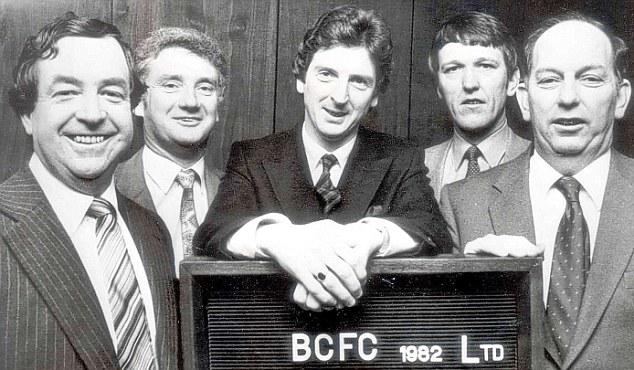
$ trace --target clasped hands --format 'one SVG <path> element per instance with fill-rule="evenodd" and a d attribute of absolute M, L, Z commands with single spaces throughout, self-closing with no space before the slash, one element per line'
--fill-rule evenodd
<path fill-rule="evenodd" d="M 343 225 L 331 220 L 322 220 L 303 225 L 284 223 L 272 224 L 259 227 L 257 233 L 258 246 L 262 252 L 274 260 L 295 279 L 296 283 L 293 289 L 292 300 L 305 310 L 318 311 L 354 306 L 363 293 L 363 288 L 367 279 L 367 264 L 370 257 L 377 253 L 383 242 L 383 232 L 370 225 L 360 222 Z"/>

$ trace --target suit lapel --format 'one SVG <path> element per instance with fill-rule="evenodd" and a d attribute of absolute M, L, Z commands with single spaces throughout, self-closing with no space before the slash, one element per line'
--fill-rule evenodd
<path fill-rule="evenodd" d="M 281 206 L 282 213 L 288 215 L 292 219 L 307 220 L 320 207 L 314 190 L 303 144 L 301 140 L 301 125 L 288 133 L 288 138 L 282 144 L 274 156 L 262 159 L 262 165 L 272 186 L 275 195 Z"/>
<path fill-rule="evenodd" d="M 631 215 L 634 208 L 634 187 L 632 179 L 627 177 L 634 173 L 634 168 L 627 168 L 620 154 L 613 151 L 610 168 L 595 244 L 589 277 L 583 298 L 582 306 L 577 320 L 578 324 L 564 367 L 568 367 L 575 360 L 586 345 L 599 322 L 630 260 L 633 250 L 631 242 L 634 238 L 634 230 L 631 226 Z"/>
<path fill-rule="evenodd" d="M 156 210 L 149 192 L 145 181 L 142 157 L 143 149 L 141 149 L 134 154 L 129 160 L 119 165 L 115 174 L 115 180 L 117 189 L 125 196 L 136 203 L 149 210 L 156 213 Z"/>
<path fill-rule="evenodd" d="M 217 193 L 217 190 L 222 176 L 222 172 L 216 169 L 212 168 L 208 168 L 206 167 L 204 171 L 205 181 L 207 200 L 208 206 L 210 206 Z M 206 160 L 205 162 L 206 166 L 208 165 Z"/>
<path fill-rule="evenodd" d="M 339 183 L 339 187 L 342 197 L 342 204 L 333 211 L 342 219 L 349 220 L 362 218 L 369 207 L 393 160 L 393 157 L 386 157 L 382 147 L 373 142 L 372 137 L 370 132 L 361 127 L 359 130 L 357 141 L 352 151 Z"/>
<path fill-rule="evenodd" d="M 489 208 L 489 213 L 495 234 L 498 235 L 512 235 L 523 236 L 531 242 L 535 244 L 535 239 L 528 177 L 529 167 L 530 151 L 527 151 L 515 161 L 509 163 L 507 170 L 502 172 L 500 176 L 493 185 L 493 194 Z"/>
<path fill-rule="evenodd" d="M 23 170 L 6 183 L 4 187 L 16 201 L 2 210 L 18 221 L 15 226 L 7 231 L 6 242 L 44 300 L 77 353 L 89 368 L 114 368 L 118 366 L 114 348 L 98 299 L 78 254 L 35 179 L 30 171 Z"/>

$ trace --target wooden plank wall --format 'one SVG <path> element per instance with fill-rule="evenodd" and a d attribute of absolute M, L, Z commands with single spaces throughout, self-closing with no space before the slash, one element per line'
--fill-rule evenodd
<path fill-rule="evenodd" d="M 230 144 L 236 140 L 259 137 L 291 127 L 303 119 L 302 96 L 296 93 L 291 67 L 298 44 L 306 29 L 324 11 L 334 6 L 349 3 L 376 10 L 385 17 L 392 30 L 394 45 L 394 72 L 388 93 L 380 97 L 378 106 L 364 124 L 379 130 L 412 139 L 426 147 L 444 140 L 451 132 L 451 123 L 443 106 L 437 98 L 432 75 L 427 71 L 426 62 L 428 48 L 440 22 L 449 15 L 465 10 L 480 10 L 499 16 L 510 28 L 519 41 L 533 23 L 547 15 L 567 9 L 576 9 L 596 16 L 614 27 L 630 46 L 634 47 L 634 2 L 629 0 L 615 1 L 584 0 L 567 1 L 528 0 L 521 2 L 513 0 L 476 1 L 472 0 L 246 0 L 49 0 L 0 0 L 0 116 L 2 127 L 0 135 L 0 181 L 4 180 L 26 162 L 32 151 L 30 138 L 25 135 L 19 121 L 5 101 L 13 67 L 26 37 L 35 33 L 43 25 L 69 9 L 80 15 L 100 18 L 117 25 L 134 46 L 152 30 L 162 26 L 192 27 L 206 32 L 219 39 L 230 66 L 230 83 L 222 109 L 221 122 L 213 133 L 208 158 L 218 167 L 224 166 Z M 634 151 L 634 133 L 632 108 L 617 128 L 616 143 L 618 148 L 631 155 Z M 510 119 L 517 130 L 526 135 L 529 129 L 521 120 L 514 100 L 509 103 Z M 140 147 L 143 137 L 137 134 L 133 149 Z M 634 59 L 629 57 L 630 67 L 634 66 Z M 142 123 L 137 121 L 138 134 Z"/>

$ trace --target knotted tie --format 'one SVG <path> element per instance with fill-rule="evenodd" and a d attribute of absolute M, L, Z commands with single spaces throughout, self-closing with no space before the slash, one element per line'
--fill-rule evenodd
<path fill-rule="evenodd" d="M 329 213 L 341 200 L 341 195 L 338 189 L 333 184 L 330 177 L 330 171 L 333 165 L 337 164 L 338 162 L 337 158 L 331 154 L 324 154 L 321 159 L 323 168 L 323 171 L 315 186 L 316 190 L 324 201 L 323 212 L 325 214 Z"/>
<path fill-rule="evenodd" d="M 565 212 L 560 222 L 556 237 L 551 271 L 550 286 L 548 294 L 547 317 L 547 323 L 558 349 L 562 361 L 567 354 L 570 341 L 574 334 L 586 282 L 586 278 L 590 268 L 590 244 L 588 230 L 579 201 L 579 192 L 581 186 L 577 180 L 571 177 L 562 177 L 554 185 L 564 196 L 566 200 Z"/>
<path fill-rule="evenodd" d="M 478 157 L 481 156 L 481 152 L 476 145 L 473 145 L 465 152 L 465 156 L 468 160 L 468 167 L 467 171 L 466 178 L 470 177 L 480 172 L 480 168 L 478 162 Z"/>
<path fill-rule="evenodd" d="M 192 255 L 192 240 L 195 232 L 198 227 L 198 223 L 194 205 L 193 190 L 193 186 L 196 176 L 196 172 L 191 169 L 186 170 L 181 170 L 177 176 L 176 181 L 183 189 L 180 212 L 180 218 L 181 232 L 183 247 L 183 252 L 185 256 Z"/>
<path fill-rule="evenodd" d="M 117 343 L 117 355 L 121 369 L 156 369 L 157 367 L 144 306 L 136 277 L 126 248 L 121 230 L 116 221 L 116 213 L 113 206 L 106 200 L 95 197 L 86 215 L 96 219 L 97 251 L 103 266 L 104 281 L 108 289 L 108 298 L 113 319 Z"/>

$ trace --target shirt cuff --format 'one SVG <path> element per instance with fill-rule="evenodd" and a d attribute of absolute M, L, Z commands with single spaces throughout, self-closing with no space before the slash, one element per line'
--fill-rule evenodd
<path fill-rule="evenodd" d="M 384 219 L 373 217 L 365 217 L 358 222 L 366 224 L 375 228 L 383 234 L 383 241 L 381 246 L 375 256 L 376 257 L 384 257 L 409 251 L 417 247 L 418 242 L 413 238 L 398 225 L 390 221 Z"/>
<path fill-rule="evenodd" d="M 265 225 L 285 223 L 291 223 L 290 219 L 282 214 L 278 213 L 269 213 L 253 219 L 248 222 L 236 231 L 230 238 L 227 243 L 227 251 L 235 256 L 252 259 L 257 258 L 266 258 L 270 257 L 261 251 L 257 243 L 256 237 L 258 228 Z"/>

